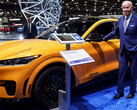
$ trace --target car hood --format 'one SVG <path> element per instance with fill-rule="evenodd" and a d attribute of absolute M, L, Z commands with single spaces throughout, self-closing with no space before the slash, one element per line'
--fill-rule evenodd
<path fill-rule="evenodd" d="M 58 41 L 47 40 L 35 39 L 31 39 L 29 40 L 17 40 L 11 41 L 1 42 L 0 45 L 0 60 L 11 59 L 16 58 L 29 56 L 36 55 L 41 55 L 52 54 L 50 53 L 54 54 L 58 54 L 60 50 L 65 50 L 65 45 L 62 45 L 57 42 Z"/>

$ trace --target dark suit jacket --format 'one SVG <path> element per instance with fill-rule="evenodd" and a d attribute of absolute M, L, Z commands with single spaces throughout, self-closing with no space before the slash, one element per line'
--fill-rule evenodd
<path fill-rule="evenodd" d="M 37 36 L 37 29 L 35 24 L 33 22 L 31 25 L 31 33 L 29 33 L 28 23 L 27 22 L 24 26 L 23 30 L 23 34 L 25 37 L 25 39 L 34 38 L 36 38 L 33 36 Z"/>
<path fill-rule="evenodd" d="M 124 33 L 123 23 L 124 21 L 124 16 L 120 17 L 118 20 L 118 24 L 116 28 L 110 33 L 103 38 L 106 40 L 107 40 L 114 36 L 115 35 L 121 34 L 120 35 L 120 53 L 122 53 L 123 47 L 124 46 L 126 50 L 131 51 L 129 52 L 133 51 L 137 51 L 137 16 L 133 14 L 132 15 L 128 25 L 126 32 Z"/>

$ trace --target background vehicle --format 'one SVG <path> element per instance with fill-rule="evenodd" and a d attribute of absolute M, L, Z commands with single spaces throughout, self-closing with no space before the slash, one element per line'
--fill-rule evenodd
<path fill-rule="evenodd" d="M 107 42 L 104 41 L 100 42 L 100 38 L 105 36 L 107 34 L 112 31 L 115 27 L 117 23 L 117 19 L 101 19 L 103 20 L 95 19 L 80 19 L 76 20 L 71 20 L 65 21 L 56 25 L 56 26 L 52 27 L 40 35 L 37 39 L 33 39 L 17 40 L 4 42 L 0 43 L 0 74 L 0 99 L 16 99 L 29 98 L 31 97 L 38 101 L 41 104 L 51 108 L 56 107 L 58 103 L 58 89 L 65 89 L 65 61 L 58 52 L 61 51 L 66 50 L 65 44 L 60 44 L 52 37 L 52 33 L 76 33 L 80 35 L 86 42 L 82 44 L 71 44 L 71 50 L 78 49 L 85 49 L 87 52 L 95 61 L 94 63 L 85 64 L 71 67 L 71 72 L 72 88 L 79 85 L 87 82 L 95 78 L 118 68 L 119 41 L 116 36 L 112 39 Z"/>
<path fill-rule="evenodd" d="M 23 27 L 18 27 L 17 30 L 18 33 L 22 33 L 23 31 Z"/>

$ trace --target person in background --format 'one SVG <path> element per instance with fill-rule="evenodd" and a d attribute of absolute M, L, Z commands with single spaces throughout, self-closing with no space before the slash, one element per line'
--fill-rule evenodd
<path fill-rule="evenodd" d="M 23 33 L 24 39 L 32 39 L 36 37 L 37 35 L 37 29 L 35 24 L 33 23 L 31 23 L 31 18 L 29 17 L 26 24 L 24 25 L 23 29 Z"/>
<path fill-rule="evenodd" d="M 131 1 L 125 1 L 122 3 L 122 7 L 123 13 L 124 15 L 118 19 L 118 24 L 116 28 L 110 33 L 103 38 L 104 41 L 106 41 L 115 35 L 120 35 L 120 41 L 119 64 L 118 79 L 117 94 L 112 98 L 115 99 L 119 99 L 119 98 L 124 96 L 124 81 L 125 75 L 127 71 L 127 68 L 130 67 L 131 78 L 130 87 L 130 91 L 128 95 L 127 94 L 126 99 L 129 99 L 135 96 L 136 89 L 136 85 L 137 69 L 137 16 L 133 14 L 133 5 Z"/>

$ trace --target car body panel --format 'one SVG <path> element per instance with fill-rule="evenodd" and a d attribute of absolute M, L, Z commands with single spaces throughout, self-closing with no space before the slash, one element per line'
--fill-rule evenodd
<path fill-rule="evenodd" d="M 111 42 L 111 40 L 107 42 L 104 41 L 102 42 L 97 43 L 99 42 L 87 42 L 85 46 L 83 47 L 91 56 L 95 61 L 96 62 L 85 64 L 84 67 L 84 71 L 85 69 L 84 73 L 86 73 L 85 76 L 85 82 L 86 82 L 94 78 L 95 77 L 96 77 L 102 73 L 112 70 L 116 68 L 118 68 L 118 57 L 117 57 L 119 53 L 119 51 L 117 51 L 119 48 L 119 40 L 114 40 L 116 41 Z M 113 46 L 114 44 L 115 48 Z"/>

